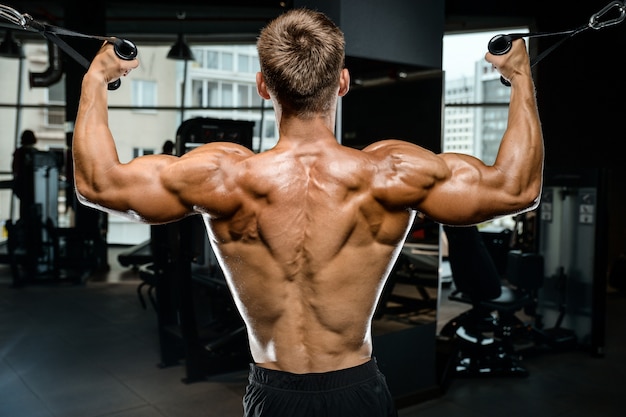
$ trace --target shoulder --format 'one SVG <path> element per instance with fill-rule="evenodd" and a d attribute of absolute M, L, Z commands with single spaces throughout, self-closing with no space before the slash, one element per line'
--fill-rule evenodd
<path fill-rule="evenodd" d="M 197 147 L 178 157 L 166 155 L 157 155 L 165 161 L 165 166 L 160 177 L 165 187 L 177 195 L 184 204 L 211 215 L 231 213 L 240 205 L 241 199 L 240 177 L 246 170 L 242 164 L 256 154 L 249 149 L 241 145 L 229 142 L 211 142 Z"/>
<path fill-rule="evenodd" d="M 445 158 L 427 149 L 412 143 L 400 140 L 390 139 L 374 143 L 363 149 L 364 153 L 370 156 L 371 161 L 376 168 L 376 173 L 373 178 L 372 190 L 375 196 L 382 201 L 395 206 L 407 206 L 416 207 L 425 197 L 428 192 L 437 184 L 449 178 L 450 172 Z"/>
<path fill-rule="evenodd" d="M 169 183 L 176 184 L 180 187 L 195 187 L 203 184 L 217 187 L 220 183 L 236 178 L 241 170 L 239 165 L 255 155 L 251 150 L 241 145 L 229 142 L 211 142 L 197 147 L 178 157 L 166 155 L 159 155 L 165 162 L 162 178 Z"/>

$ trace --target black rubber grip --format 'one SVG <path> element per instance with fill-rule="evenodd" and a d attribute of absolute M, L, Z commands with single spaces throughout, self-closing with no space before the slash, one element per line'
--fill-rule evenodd
<path fill-rule="evenodd" d="M 136 45 L 132 42 L 128 40 L 119 38 L 115 38 L 113 42 L 115 52 L 118 57 L 125 60 L 131 60 L 136 58 L 138 53 Z M 120 79 L 108 84 L 108 90 L 115 90 L 119 88 L 121 84 L 121 80 Z"/>
<path fill-rule="evenodd" d="M 488 49 L 491 54 L 496 55 L 503 55 L 510 51 L 512 44 L 513 38 L 509 35 L 500 34 L 495 36 L 489 41 L 488 45 Z"/>
<path fill-rule="evenodd" d="M 136 45 L 132 42 L 128 40 L 124 39 L 116 38 L 114 42 L 113 41 L 114 46 L 114 50 L 118 57 L 125 60 L 131 60 L 136 58 L 138 53 Z"/>

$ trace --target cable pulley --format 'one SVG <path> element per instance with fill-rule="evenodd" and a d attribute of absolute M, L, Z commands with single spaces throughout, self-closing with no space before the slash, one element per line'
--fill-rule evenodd
<path fill-rule="evenodd" d="M 531 62 L 531 68 L 564 42 L 572 37 L 589 29 L 599 30 L 611 26 L 619 24 L 626 19 L 626 5 L 619 1 L 612 1 L 599 11 L 591 16 L 588 23 L 572 30 L 553 32 L 517 33 L 496 35 L 488 42 L 488 51 L 494 55 L 503 55 L 509 52 L 512 46 L 514 40 L 526 37 L 531 38 L 553 36 L 564 36 L 563 38 L 535 58 Z M 505 85 L 510 86 L 510 84 L 503 76 L 500 81 Z M 617 14 L 613 17 L 609 17 L 610 13 Z"/>
<path fill-rule="evenodd" d="M 126 60 L 131 60 L 136 58 L 138 52 L 135 44 L 129 40 L 111 36 L 101 36 L 89 35 L 59 27 L 35 20 L 28 14 L 22 14 L 13 8 L 0 4 L 0 16 L 25 30 L 29 30 L 39 32 L 43 37 L 59 46 L 65 52 L 85 68 L 89 68 L 90 62 L 58 36 L 67 36 L 99 40 L 111 43 L 114 47 L 114 51 L 119 58 Z M 116 90 L 122 84 L 120 79 L 108 84 L 108 90 Z"/>

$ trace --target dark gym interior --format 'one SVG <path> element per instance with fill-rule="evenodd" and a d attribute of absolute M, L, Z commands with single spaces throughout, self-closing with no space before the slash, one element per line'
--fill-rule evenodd
<path fill-rule="evenodd" d="M 533 70 L 546 147 L 544 191 L 536 219 L 519 218 L 519 226 L 532 228 L 537 239 L 518 250 L 509 250 L 510 235 L 467 229 L 460 232 L 417 221 L 394 270 L 375 317 L 375 353 L 398 405 L 400 416 L 621 416 L 626 385 L 626 272 L 624 265 L 626 255 L 626 159 L 622 151 L 626 63 L 620 58 L 626 47 L 626 23 L 597 31 L 561 45 Z M 142 247 L 108 246 L 102 238 L 103 216 L 89 211 L 77 212 L 77 227 L 53 238 L 87 253 L 75 263 L 53 266 L 70 272 L 71 279 L 30 279 L 37 273 L 21 243 L 0 253 L 0 417 L 129 417 L 242 416 L 241 402 L 249 360 L 244 327 L 234 308 L 220 270 L 197 218 L 150 228 L 151 241 Z M 327 12 L 346 31 L 347 65 L 355 80 L 441 69 L 441 36 L 446 33 L 529 25 L 532 32 L 560 32 L 585 24 L 592 14 L 616 2 L 597 0 L 551 7 L 537 0 L 523 2 L 443 0 L 391 0 L 383 6 L 394 12 L 377 15 L 378 2 L 372 0 L 210 1 L 90 1 L 0 1 L 17 9 L 56 18 L 56 25 L 88 33 L 119 33 L 130 39 L 173 41 L 179 29 L 176 12 L 184 8 L 189 16 L 185 29 L 189 42 L 215 39 L 252 40 L 266 22 L 288 8 L 307 5 Z M 177 132 L 177 154 L 184 153 L 212 128 L 250 148 L 252 127 L 248 122 L 231 123 L 204 119 L 181 124 Z M 345 97 L 344 122 L 358 140 L 366 109 L 357 106 L 369 98 L 381 101 L 391 90 L 384 86 Z M 81 66 L 67 66 L 67 115 L 76 114 Z M 445 233 L 447 250 L 444 256 L 454 282 L 439 283 L 440 233 Z M 426 119 L 441 121 L 441 102 L 414 104 Z M 554 40 L 538 37 L 528 43 L 535 57 L 552 47 Z M 554 258 L 546 255 L 557 245 L 572 269 L 562 268 Z M 411 118 L 410 110 L 399 109 L 384 117 Z M 433 77 L 427 90 L 441 89 L 441 78 Z M 87 56 L 95 50 L 78 42 L 75 47 Z M 593 227 L 584 219 L 586 207 L 593 211 Z M 425 130 L 433 127 L 417 121 L 409 129 Z M 440 151 L 440 143 L 425 143 L 432 151 Z"/>

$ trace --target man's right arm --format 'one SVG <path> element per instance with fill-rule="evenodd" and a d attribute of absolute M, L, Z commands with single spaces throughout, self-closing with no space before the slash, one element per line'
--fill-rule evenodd
<path fill-rule="evenodd" d="M 543 171 L 543 139 L 535 96 L 534 84 L 531 75 L 529 57 L 522 39 L 514 41 L 512 49 L 508 54 L 500 56 L 487 54 L 486 59 L 494 65 L 511 84 L 511 96 L 507 126 L 494 165 L 487 165 L 473 156 L 454 153 L 444 153 L 437 155 L 415 145 L 393 141 L 365 149 L 385 161 L 381 166 L 391 167 L 376 188 L 384 195 L 383 199 L 399 205 L 408 205 L 441 223 L 464 225 L 480 223 L 502 215 L 518 213 L 534 208 L 538 204 L 541 192 Z"/>

